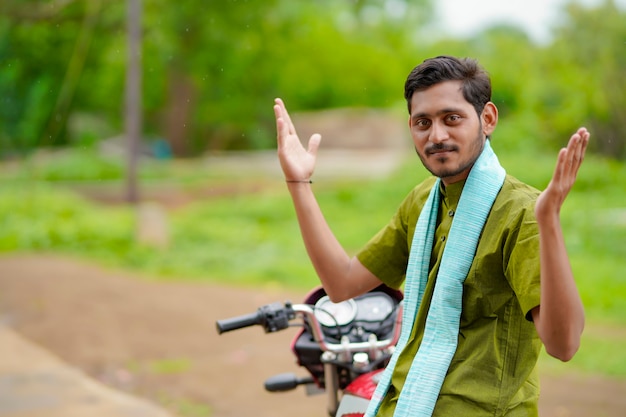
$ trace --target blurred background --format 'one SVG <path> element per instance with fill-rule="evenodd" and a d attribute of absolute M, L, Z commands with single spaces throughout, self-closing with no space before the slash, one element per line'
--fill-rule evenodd
<path fill-rule="evenodd" d="M 198 364 L 180 347 L 142 361 L 139 347 L 127 349 L 113 358 L 105 347 L 101 357 L 84 355 L 88 334 L 66 323 L 77 314 L 89 314 L 90 307 L 62 308 L 53 302 L 52 291 L 71 293 L 78 283 L 52 280 L 53 273 L 73 275 L 65 269 L 71 264 L 77 280 L 85 281 L 92 266 L 139 275 L 143 284 L 221 285 L 304 294 L 318 282 L 301 243 L 295 218 L 275 157 L 274 97 L 284 98 L 304 141 L 315 131 L 323 135 L 315 186 L 329 222 L 346 248 L 353 253 L 386 222 L 406 193 L 427 174 L 415 158 L 406 127 L 406 105 L 402 96 L 405 76 L 425 58 L 443 54 L 476 57 L 492 76 L 493 98 L 501 113 L 493 145 L 507 171 L 538 188 L 546 187 L 558 152 L 578 126 L 586 126 L 592 133 L 587 159 L 562 214 L 568 247 L 589 320 L 582 350 L 566 368 L 544 357 L 542 366 L 551 376 L 566 372 L 603 377 L 619 388 L 626 380 L 626 78 L 626 2 L 621 0 L 576 1 L 344 0 L 184 0 L 3 0 L 0 6 L 0 312 L 10 326 L 109 383 L 112 369 L 161 381 L 188 377 Z M 172 402 L 133 384 L 135 392 L 146 392 L 184 415 L 211 415 L 211 401 L 196 393 Z M 95 297 L 91 300 L 114 311 L 126 297 Z M 146 307 L 138 327 L 158 317 L 158 307 Z M 257 305 L 244 305 L 232 314 L 254 311 Z M 131 389 L 114 378 L 111 384 Z M 209 405 L 181 407 L 188 403 Z"/>
<path fill-rule="evenodd" d="M 584 123 L 594 132 L 593 151 L 616 159 L 624 158 L 624 45 L 624 3 L 597 0 L 594 4 L 555 2 L 551 20 L 546 19 L 547 3 L 518 2 L 506 21 L 489 14 L 490 8 L 513 8 L 494 2 L 432 2 L 423 0 L 267 1 L 258 0 L 211 2 L 190 0 L 174 5 L 166 1 L 144 0 L 141 15 L 141 41 L 143 142 L 161 156 L 191 157 L 218 150 L 267 149 L 274 144 L 274 125 L 271 104 L 274 97 L 282 96 L 293 110 L 315 110 L 343 107 L 389 108 L 402 105 L 402 82 L 410 70 L 425 58 L 442 53 L 477 57 L 493 76 L 494 99 L 507 123 L 507 147 L 560 146 L 574 124 Z M 0 146 L 2 158 L 24 157 L 41 148 L 92 147 L 123 134 L 125 115 L 123 103 L 127 70 L 128 19 L 125 1 L 77 0 L 36 1 L 6 0 L 1 5 L 0 83 L 1 93 Z M 522 12 L 536 21 L 532 32 L 525 27 Z M 488 22 L 478 31 L 466 22 Z"/>

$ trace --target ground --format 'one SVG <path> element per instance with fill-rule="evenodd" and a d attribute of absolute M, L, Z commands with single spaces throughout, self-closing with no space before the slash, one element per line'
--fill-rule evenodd
<path fill-rule="evenodd" d="M 273 289 L 245 289 L 201 283 L 160 282 L 126 272 L 107 270 L 85 261 L 50 255 L 12 255 L 0 257 L 0 312 L 2 321 L 35 343 L 44 347 L 68 363 L 80 368 L 96 379 L 120 390 L 147 398 L 168 408 L 180 416 L 234 417 L 252 415 L 260 417 L 293 416 L 325 416 L 325 396 L 306 397 L 303 390 L 272 394 L 264 391 L 263 382 L 268 377 L 285 371 L 305 375 L 295 364 L 289 345 L 296 329 L 267 335 L 258 327 L 217 335 L 215 320 L 255 311 L 258 306 L 271 302 L 288 300 L 299 302 L 305 294 Z M 543 373 L 542 380 L 541 415 L 545 417 L 622 416 L 626 407 L 626 383 L 597 376 L 571 373 L 552 375 Z"/>

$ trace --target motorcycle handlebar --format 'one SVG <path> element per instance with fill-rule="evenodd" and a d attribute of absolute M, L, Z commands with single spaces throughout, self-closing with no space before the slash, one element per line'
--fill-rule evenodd
<path fill-rule="evenodd" d="M 291 302 L 284 303 L 286 304 L 276 303 L 269 304 L 259 308 L 256 313 L 253 313 L 226 319 L 216 321 L 218 334 L 225 332 L 235 330 L 255 325 L 260 325 L 264 327 L 265 333 L 274 332 L 282 330 L 289 326 L 289 321 L 295 317 Z"/>
<path fill-rule="evenodd" d="M 257 312 L 253 313 L 230 318 L 219 320 L 216 323 L 217 330 L 219 334 L 226 332 L 243 328 L 255 325 L 260 325 L 264 323 L 264 319 L 258 310 Z"/>
<path fill-rule="evenodd" d="M 315 316 L 313 306 L 305 304 L 292 304 L 288 302 L 284 304 L 274 303 L 259 307 L 258 312 L 216 321 L 218 334 L 255 325 L 262 325 L 266 333 L 279 331 L 289 327 L 289 321 L 295 318 L 297 313 L 303 315 L 310 325 L 313 338 L 320 346 L 322 350 L 337 353 L 343 352 L 347 349 L 357 351 L 371 349 L 385 349 L 397 343 L 400 335 L 402 312 L 402 304 L 400 304 L 395 320 L 393 333 L 390 339 L 363 342 L 343 343 L 330 343 L 325 340 L 324 333 L 319 322 Z"/>

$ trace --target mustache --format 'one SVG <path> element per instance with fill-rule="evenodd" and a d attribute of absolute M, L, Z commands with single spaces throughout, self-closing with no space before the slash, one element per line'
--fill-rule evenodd
<path fill-rule="evenodd" d="M 425 153 L 431 155 L 429 154 L 434 154 L 439 152 L 454 151 L 458 151 L 458 146 L 442 143 L 435 143 L 437 144 L 432 144 L 427 146 L 425 149 Z"/>

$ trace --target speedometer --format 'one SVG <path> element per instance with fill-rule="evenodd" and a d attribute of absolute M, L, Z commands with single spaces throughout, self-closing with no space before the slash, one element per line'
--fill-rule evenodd
<path fill-rule="evenodd" d="M 384 320 L 391 314 L 394 308 L 394 304 L 391 297 L 384 293 L 378 292 L 376 293 L 369 293 L 357 299 L 358 309 L 358 320 L 372 322 L 376 322 Z"/>
<path fill-rule="evenodd" d="M 330 327 L 343 326 L 350 323 L 355 319 L 357 312 L 357 305 L 355 301 L 351 299 L 337 303 L 332 302 L 328 296 L 324 296 L 317 301 L 315 305 L 314 314 L 317 319 L 323 326 Z"/>

